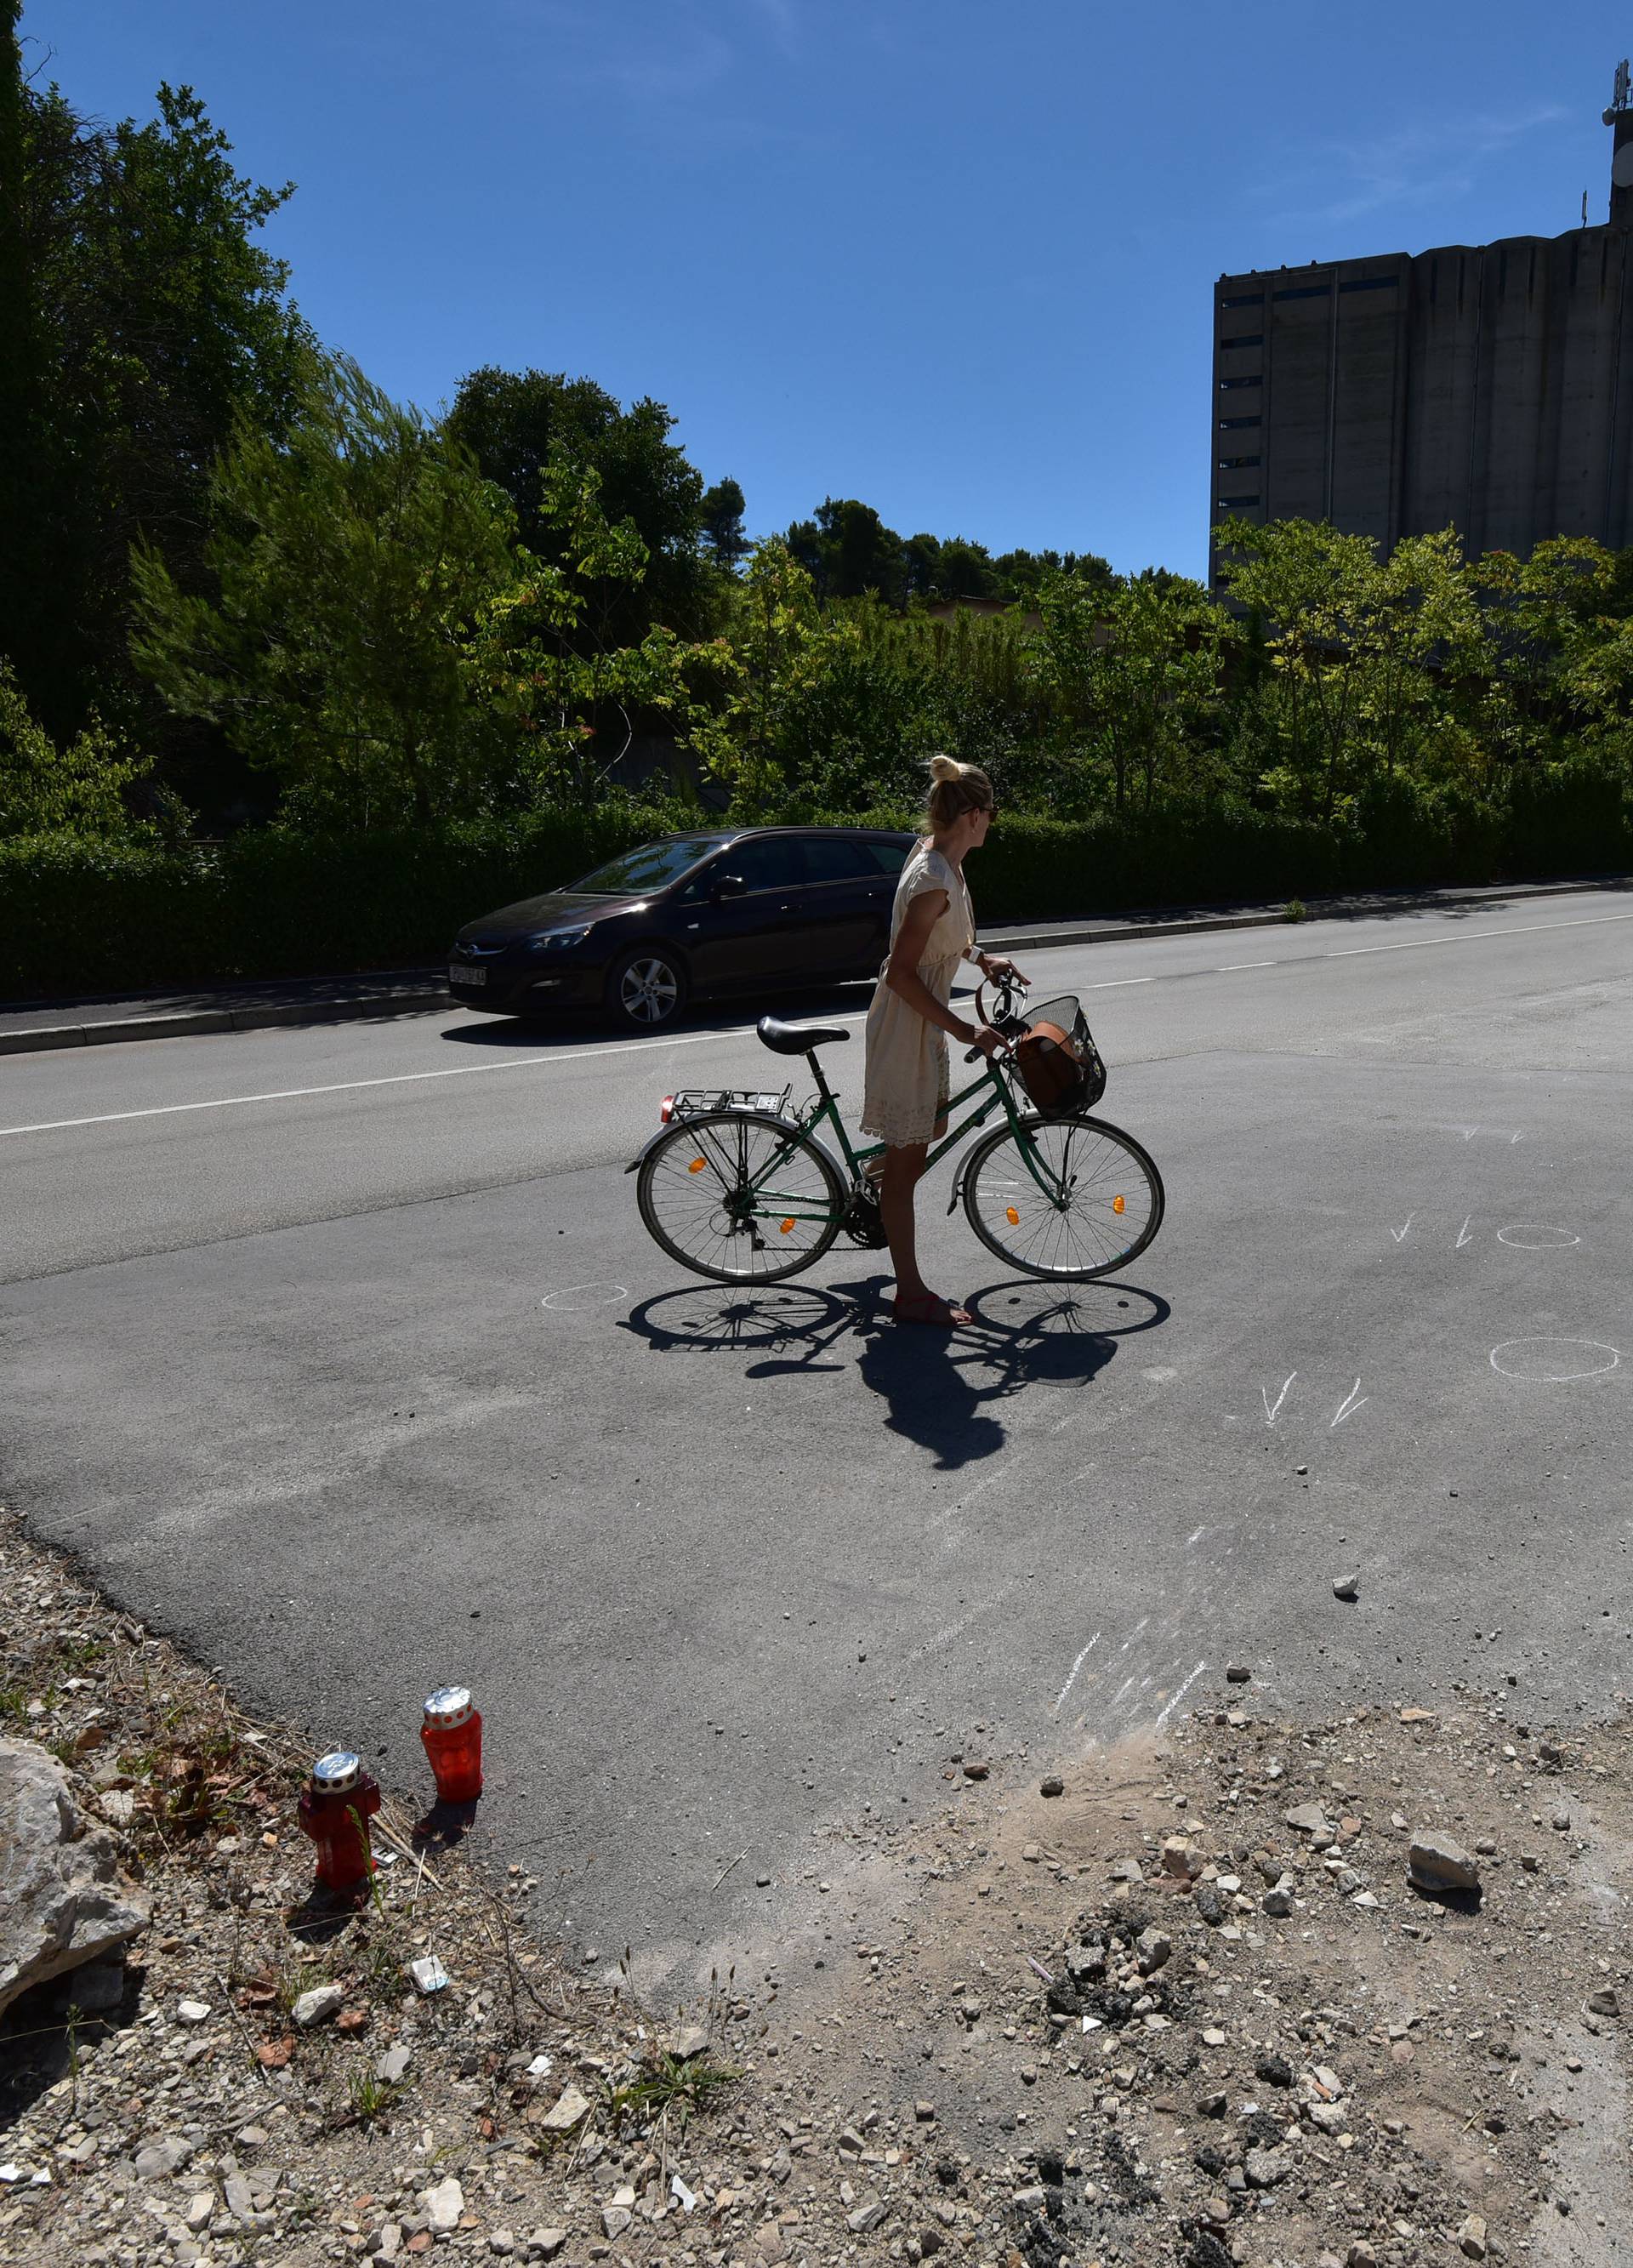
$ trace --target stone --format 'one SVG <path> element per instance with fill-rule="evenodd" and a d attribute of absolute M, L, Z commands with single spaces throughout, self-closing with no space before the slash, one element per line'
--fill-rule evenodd
<path fill-rule="evenodd" d="M 666 2038 L 662 2043 L 666 2052 L 678 2061 L 688 2061 L 703 2054 L 710 2047 L 710 2035 L 706 2026 L 690 2024 L 680 2028 Z"/>
<path fill-rule="evenodd" d="M 1291 1877 L 1284 1876 L 1277 1884 L 1264 1892 L 1260 1902 L 1262 1911 L 1269 1918 L 1281 1918 L 1291 1916 L 1294 1909 L 1293 1886 Z"/>
<path fill-rule="evenodd" d="M 1151 1975 L 1167 1962 L 1173 1953 L 1173 1941 L 1167 1933 L 1151 1926 L 1141 1932 L 1137 1943 L 1139 1973 L 1144 1977 Z"/>
<path fill-rule="evenodd" d="M 1162 1867 L 1167 1874 L 1193 1881 L 1201 1874 L 1205 1862 L 1203 1854 L 1188 1837 L 1178 1836 L 1166 1838 L 1162 1847 Z"/>
<path fill-rule="evenodd" d="M 1199 2116 L 1212 2118 L 1221 2118 L 1225 2116 L 1227 2105 L 1227 2098 L 1224 2090 L 1214 2090 L 1199 2095 L 1195 2100 L 1195 2108 Z"/>
<path fill-rule="evenodd" d="M 516 2251 L 516 2241 L 513 2232 L 499 2227 L 490 2232 L 488 2240 L 488 2248 L 490 2252 L 502 2257 L 508 2257 Z"/>
<path fill-rule="evenodd" d="M 1301 1835 L 1323 1841 L 1332 1841 L 1335 1830 L 1319 1802 L 1310 1802 L 1297 1807 L 1285 1815 L 1286 1824 Z"/>
<path fill-rule="evenodd" d="M 1374 2246 L 1367 2240 L 1357 2240 L 1350 2246 L 1346 2257 L 1346 2268 L 1377 2268 L 1378 2257 Z"/>
<path fill-rule="evenodd" d="M 1225 1898 L 1217 1884 L 1203 1881 L 1197 1883 L 1194 1895 L 1194 1904 L 1196 1911 L 1210 1927 L 1218 1926 L 1224 1921 L 1228 1909 Z"/>
<path fill-rule="evenodd" d="M 774 2268 L 774 2264 L 786 2262 L 789 2257 L 786 2241 L 782 2228 L 776 2221 L 761 2224 L 755 2233 L 754 2250 L 759 2260 L 767 2264 L 767 2268 Z"/>
<path fill-rule="evenodd" d="M 540 2227 L 531 2232 L 527 2240 L 528 2257 L 552 2261 L 566 2247 L 567 2232 L 564 2228 Z"/>
<path fill-rule="evenodd" d="M 614 2204 L 602 2206 L 600 2217 L 604 2234 L 607 2240 L 614 2241 L 622 2235 L 632 2226 L 634 2215 L 629 2208 Z"/>
<path fill-rule="evenodd" d="M 922 2123 L 932 2122 L 936 2117 L 936 2110 L 934 2103 L 929 2100 L 920 2099 L 914 2103 L 914 2111 L 916 2119 Z"/>
<path fill-rule="evenodd" d="M 298 2029 L 310 2029 L 338 2014 L 344 2002 L 344 1989 L 340 1984 L 331 1983 L 313 1988 L 298 1996 L 291 2010 L 292 2021 Z"/>
<path fill-rule="evenodd" d="M 1478 2261 L 1486 2259 L 1488 2251 L 1487 2224 L 1482 2216 L 1472 2212 L 1463 2222 L 1458 2233 L 1458 2242 L 1461 2251 L 1468 2258 Z"/>
<path fill-rule="evenodd" d="M 388 2049 L 376 2059 L 375 2076 L 385 2084 L 396 2085 L 401 2083 L 411 2060 L 411 2050 L 407 2044 L 399 2043 Z"/>
<path fill-rule="evenodd" d="M 1244 2160 L 1244 2169 L 1248 2185 L 1255 2189 L 1269 2189 L 1286 2179 L 1293 2170 L 1293 2162 L 1290 2153 L 1284 2149 L 1253 2148 L 1248 2150 Z"/>
<path fill-rule="evenodd" d="M 1334 1580 L 1332 1586 L 1334 1596 L 1341 1602 L 1354 1602 L 1359 1599 L 1360 1579 L 1358 1572 L 1343 1575 Z"/>
<path fill-rule="evenodd" d="M 207 2021 L 211 2013 L 210 2005 L 194 1999 L 181 1999 L 177 2007 L 177 2020 L 188 2027 L 195 2027 Z"/>
<path fill-rule="evenodd" d="M 461 2185 L 456 2176 L 449 2176 L 438 2184 L 421 2192 L 419 2199 L 433 2234 L 451 2233 L 457 2228 L 465 2208 L 465 2200 Z"/>
<path fill-rule="evenodd" d="M 1228 1683 L 1247 1683 L 1251 1678 L 1251 1670 L 1247 1666 L 1241 1664 L 1232 1664 L 1227 1666 L 1225 1674 Z"/>
<path fill-rule="evenodd" d="M 1519 1857 L 1522 1871 L 1534 1874 L 1539 1871 L 1541 1863 L 1538 1854 L 1528 1851 L 1522 1851 Z"/>
<path fill-rule="evenodd" d="M 962 1770 L 965 1778 L 977 1781 L 984 1780 L 989 1777 L 989 1766 L 986 1761 L 971 1760 L 963 1762 Z"/>
<path fill-rule="evenodd" d="M 1292 2085 L 1294 2073 L 1291 2066 L 1284 2058 L 1275 2054 L 1267 2054 L 1260 2058 L 1255 2064 L 1255 2075 L 1265 2084 L 1281 2088 L 1289 2088 Z"/>
<path fill-rule="evenodd" d="M 1040 1793 L 1044 1798 L 1056 1798 L 1063 1795 L 1063 1781 L 1059 1776 L 1050 1775 L 1041 1781 Z"/>
<path fill-rule="evenodd" d="M 207 2227 L 215 2212 L 216 2199 L 213 2191 L 204 2191 L 196 2193 L 189 2198 L 185 2215 L 185 2225 L 189 2232 L 195 2234 Z"/>
<path fill-rule="evenodd" d="M 1322 2132 L 1335 2136 L 1348 2131 L 1349 2115 L 1340 2104 L 1318 2102 L 1306 2106 L 1306 2114 L 1312 2123 Z"/>
<path fill-rule="evenodd" d="M 400 2222 L 387 2221 L 381 2225 L 373 2245 L 373 2257 L 379 2260 L 392 2262 L 397 2259 L 402 2249 L 402 2228 Z"/>
<path fill-rule="evenodd" d="M 85 1830 L 72 1801 L 68 1771 L 47 1749 L 33 1742 L 0 1737 L 0 1869 L 6 1888 L 0 1906 L 0 2014 L 24 1991 L 113 1951 L 147 1928 L 149 1903 L 120 1879 L 114 1836 L 106 1829 Z"/>
<path fill-rule="evenodd" d="M 169 2136 L 138 2149 L 134 2161 L 136 2173 L 140 2180 L 153 2181 L 178 2171 L 186 2166 L 194 2155 L 194 2146 L 180 2136 Z"/>
<path fill-rule="evenodd" d="M 1480 1875 L 1472 1856 L 1459 1844 L 1448 1837 L 1415 1833 L 1409 1847 L 1409 1881 L 1418 1889 L 1431 1893 L 1476 1893 L 1480 1888 Z"/>
<path fill-rule="evenodd" d="M 888 2209 L 885 2202 L 875 2193 L 864 2199 L 847 2214 L 847 2227 L 853 2235 L 867 2233 L 880 2224 L 886 2217 Z"/>
<path fill-rule="evenodd" d="M 539 2118 L 537 2123 L 546 2132 L 562 2133 L 570 2132 L 589 2112 L 592 2107 L 587 2098 L 575 2087 L 570 2084 L 563 2091 L 551 2109 Z"/>
<path fill-rule="evenodd" d="M 1619 1997 L 1615 1988 L 1607 1987 L 1597 1991 L 1589 1996 L 1586 2004 L 1588 2010 L 1596 2014 L 1615 2017 L 1620 2015 Z"/>

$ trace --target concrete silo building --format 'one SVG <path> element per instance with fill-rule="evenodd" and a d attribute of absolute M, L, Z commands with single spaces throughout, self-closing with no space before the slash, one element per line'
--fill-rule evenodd
<path fill-rule="evenodd" d="M 1456 526 L 1469 555 L 1500 548 L 1524 554 L 1547 536 L 1587 534 L 1617 549 L 1633 541 L 1633 104 L 1624 62 L 1604 122 L 1614 129 L 1609 220 L 1552 238 L 1529 237 L 1221 277 L 1215 291 L 1211 519 L 1306 518 L 1372 537 L 1387 549 L 1402 536 Z"/>

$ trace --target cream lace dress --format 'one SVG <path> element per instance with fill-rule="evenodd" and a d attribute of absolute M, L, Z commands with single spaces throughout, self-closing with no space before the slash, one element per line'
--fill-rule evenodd
<path fill-rule="evenodd" d="M 947 1037 L 889 987 L 880 977 L 867 1019 L 862 1131 L 896 1147 L 930 1141 L 946 1106 L 950 1090 Z M 913 899 L 929 891 L 945 893 L 948 902 L 931 931 L 916 974 L 945 1005 L 960 961 L 976 936 L 973 907 L 961 873 L 926 841 L 916 845 L 903 867 L 893 906 L 891 937 L 893 948 Z"/>

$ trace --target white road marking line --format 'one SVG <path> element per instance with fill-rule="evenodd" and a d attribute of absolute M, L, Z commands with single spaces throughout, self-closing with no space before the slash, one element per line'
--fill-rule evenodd
<path fill-rule="evenodd" d="M 1173 1712 L 1205 1668 L 1205 1662 L 1200 1660 L 1178 1690 L 1166 1705 L 1155 1720 L 1153 1731 L 1160 1732 Z"/>
<path fill-rule="evenodd" d="M 1144 976 L 1119 980 L 1110 980 L 1081 988 L 1086 990 L 1119 989 L 1122 987 L 1157 981 L 1153 976 Z M 1202 972 L 1170 972 L 1170 974 L 1187 974 Z"/>
<path fill-rule="evenodd" d="M 1244 963 L 1217 965 L 1212 973 L 1225 973 L 1282 965 L 1276 960 L 1265 960 Z M 1306 956 L 1291 956 L 1294 959 L 1302 959 Z"/>
<path fill-rule="evenodd" d="M 1478 941 L 1488 938 L 1531 933 L 1572 927 L 1600 925 L 1633 920 L 1633 913 L 1540 924 L 1518 925 L 1483 932 L 1428 938 L 1328 952 L 1324 958 L 1350 957 L 1453 943 Z"/>
<path fill-rule="evenodd" d="M 1098 1631 L 1078 1653 L 1071 1667 L 1070 1672 L 1054 1704 L 1051 1714 L 1057 1714 L 1068 1696 L 1084 1662 L 1102 1635 Z"/>
<path fill-rule="evenodd" d="M 502 1062 L 453 1065 L 416 1072 L 96 1115 L 58 1121 L 0 1127 L 0 1137 L 60 1130 L 99 1124 L 389 1086 L 623 1055 L 732 1037 L 731 1034 L 710 1031 L 648 1042 L 614 1042 L 591 1049 L 509 1058 Z M 835 1022 L 860 1020 L 866 1012 L 855 1012 L 829 1020 Z"/>

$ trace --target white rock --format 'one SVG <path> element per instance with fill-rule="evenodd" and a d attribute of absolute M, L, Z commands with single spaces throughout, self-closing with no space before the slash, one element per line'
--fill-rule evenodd
<path fill-rule="evenodd" d="M 195 2233 L 208 2225 L 215 2212 L 216 2199 L 211 2191 L 199 2191 L 189 2199 L 185 2217 L 186 2226 L 190 2232 Z"/>
<path fill-rule="evenodd" d="M 4 1896 L 0 1901 L 0 2012 L 31 1985 L 65 1973 L 127 1941 L 148 1926 L 149 1904 L 120 1881 L 114 1840 L 106 1829 L 82 1832 L 65 1770 L 48 1750 L 33 1742 L 0 1738 L 0 1854 L 4 1854 Z"/>
<path fill-rule="evenodd" d="M 183 1998 L 179 2003 L 176 2011 L 178 2021 L 186 2026 L 196 2026 L 208 2021 L 211 2012 L 210 2006 L 197 1999 Z"/>
<path fill-rule="evenodd" d="M 567 2133 L 588 2114 L 591 2108 L 589 2101 L 576 2087 L 570 2085 L 564 2088 L 551 2110 L 536 2122 L 545 2132 Z"/>
<path fill-rule="evenodd" d="M 456 2177 L 450 2176 L 435 2186 L 422 2192 L 420 2199 L 434 2232 L 451 2232 L 457 2228 L 465 2208 L 465 2202 L 461 2185 Z"/>
<path fill-rule="evenodd" d="M 332 1983 L 313 1988 L 297 1998 L 291 2012 L 293 2021 L 298 2029 L 311 2029 L 338 2014 L 344 2002 L 344 1990 L 340 1984 Z"/>

